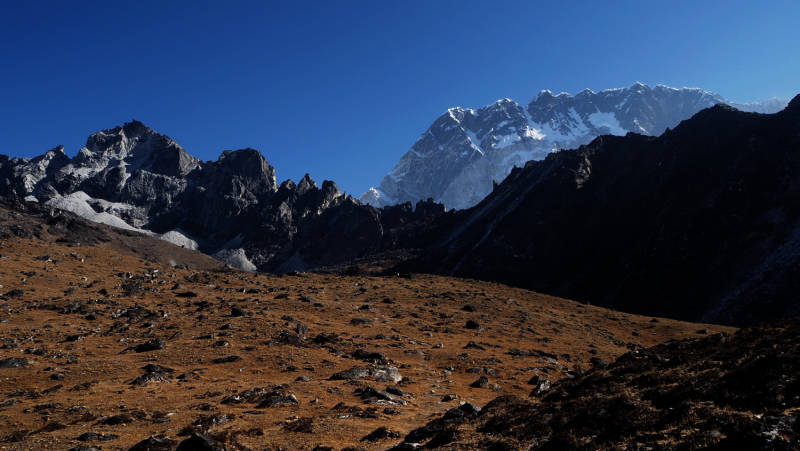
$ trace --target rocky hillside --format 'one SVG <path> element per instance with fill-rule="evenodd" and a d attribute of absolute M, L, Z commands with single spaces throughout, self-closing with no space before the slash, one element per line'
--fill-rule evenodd
<path fill-rule="evenodd" d="M 800 320 L 793 320 L 740 331 L 733 336 L 721 333 L 698 338 L 671 341 L 653 348 L 632 350 L 611 364 L 597 362 L 593 371 L 561 380 L 546 390 L 534 387 L 529 398 L 510 395 L 500 396 L 484 406 L 460 407 L 411 432 L 393 450 L 429 449 L 444 450 L 482 449 L 511 450 L 586 450 L 609 449 L 696 450 L 796 450 L 800 445 L 800 379 L 797 375 L 800 368 Z"/>
<path fill-rule="evenodd" d="M 154 235 L 191 249 L 198 249 L 240 269 L 283 272 L 333 264 L 400 247 L 423 247 L 427 233 L 435 225 L 447 221 L 443 206 L 421 201 L 414 209 L 410 203 L 381 210 L 361 205 L 355 198 L 343 196 L 334 182 L 325 181 L 321 188 L 307 175 L 298 183 L 288 180 L 278 185 L 274 169 L 257 150 L 249 149 L 224 152 L 216 162 L 203 162 L 191 156 L 175 142 L 134 120 L 123 126 L 93 134 L 74 158 L 68 158 L 60 146 L 35 159 L 22 159 L 0 156 L 0 196 L 13 196 L 67 210 L 94 221 Z"/>
<path fill-rule="evenodd" d="M 0 450 L 226 450 L 386 450 L 416 428 L 464 402 L 482 406 L 501 394 L 528 395 L 532 377 L 551 382 L 592 369 L 592 358 L 610 362 L 631 349 L 652 346 L 668 339 L 697 336 L 698 330 L 732 333 L 732 328 L 629 315 L 488 282 L 415 274 L 382 277 L 295 273 L 280 276 L 233 271 L 205 271 L 200 262 L 209 257 L 131 231 L 107 236 L 110 229 L 63 213 L 37 228 L 41 212 L 1 207 L 0 218 Z M 194 253 L 198 260 L 170 264 L 169 258 L 182 258 Z"/>
<path fill-rule="evenodd" d="M 501 182 L 515 166 L 523 166 L 527 161 L 544 159 L 549 153 L 563 149 L 574 149 L 601 135 L 624 135 L 629 132 L 646 135 L 658 135 L 705 108 L 721 103 L 733 106 L 743 111 L 774 113 L 786 107 L 786 101 L 775 99 L 761 103 L 739 104 L 727 101 L 713 93 L 694 88 L 677 89 L 661 85 L 652 88 L 638 82 L 626 88 L 604 90 L 597 93 L 587 89 L 574 96 L 564 93 L 556 95 L 543 90 L 527 105 L 520 105 L 507 98 L 480 109 L 451 108 L 435 121 L 376 188 L 371 189 L 360 198 L 363 203 L 380 206 L 432 198 L 452 208 L 462 209 L 474 206 L 490 193 L 494 182 Z"/>
<path fill-rule="evenodd" d="M 797 298 L 800 262 L 800 167 L 800 97 L 796 97 L 784 111 L 771 115 L 746 113 L 721 104 L 703 111 L 658 137 L 629 134 L 623 137 L 603 136 L 577 149 L 555 153 L 513 171 L 481 204 L 463 214 L 426 254 L 430 270 L 444 274 L 500 281 L 584 302 L 644 314 L 739 324 L 800 313 Z"/>

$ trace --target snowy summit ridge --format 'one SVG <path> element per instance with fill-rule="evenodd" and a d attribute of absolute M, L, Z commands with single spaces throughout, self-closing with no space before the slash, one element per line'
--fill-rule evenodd
<path fill-rule="evenodd" d="M 550 152 L 578 147 L 589 142 L 599 135 L 624 135 L 630 132 L 647 135 L 658 135 L 703 109 L 722 103 L 750 112 L 773 113 L 782 110 L 788 103 L 775 98 L 762 103 L 738 104 L 724 100 L 721 96 L 698 88 L 673 88 L 658 84 L 653 88 L 638 82 L 628 87 L 604 90 L 596 93 L 587 88 L 573 96 L 563 92 L 556 95 L 547 90 L 541 91 L 524 107 L 506 98 L 480 109 L 450 108 L 428 128 L 377 187 L 370 188 L 361 198 L 361 202 L 379 207 L 431 198 L 452 208 L 465 209 L 475 205 L 491 192 L 493 183 L 502 181 L 514 166 L 522 166 L 526 161 L 543 159 Z"/>

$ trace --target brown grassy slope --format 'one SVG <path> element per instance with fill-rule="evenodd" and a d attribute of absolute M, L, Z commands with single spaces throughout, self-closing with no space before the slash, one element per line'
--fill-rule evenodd
<path fill-rule="evenodd" d="M 3 299 L 0 303 L 0 361 L 14 357 L 27 363 L 23 367 L 0 369 L 0 446 L 10 449 L 65 449 L 89 445 L 104 449 L 126 449 L 151 435 L 165 434 L 178 441 L 191 432 L 206 431 L 222 440 L 229 449 L 311 449 L 317 445 L 385 450 L 400 439 L 389 437 L 372 442 L 359 440 L 383 425 L 402 436 L 464 400 L 481 406 L 503 393 L 525 396 L 532 390 L 527 383 L 534 374 L 555 381 L 570 371 L 589 369 L 592 356 L 610 361 L 631 349 L 689 336 L 706 327 L 715 332 L 733 329 L 623 314 L 497 284 L 432 276 L 379 278 L 324 275 L 269 276 L 242 273 L 198 272 L 149 262 L 134 254 L 95 247 L 73 247 L 14 236 L 0 240 L 0 282 Z M 328 380 L 333 374 L 357 366 L 374 366 L 352 357 L 356 350 L 379 352 L 408 379 L 399 383 L 378 382 L 371 378 L 350 381 Z M 390 386 L 404 390 L 403 405 L 360 396 L 369 385 L 381 391 Z M 132 384 L 149 362 L 173 369 L 157 381 Z M 158 337 L 167 343 L 164 349 L 136 353 L 132 348 Z M 276 407 L 265 407 L 279 395 L 294 395 L 300 403 Z M 256 388 L 265 388 L 232 404 L 229 397 Z M 470 387 L 482 374 L 490 380 L 487 388 Z M 481 323 L 483 330 L 466 329 L 468 319 Z M 233 356 L 242 360 L 215 364 L 215 359 Z M 241 308 L 245 316 L 231 316 L 234 307 Z M 472 341 L 485 349 L 464 349 Z M 459 396 L 453 401 L 442 401 L 447 393 Z"/>

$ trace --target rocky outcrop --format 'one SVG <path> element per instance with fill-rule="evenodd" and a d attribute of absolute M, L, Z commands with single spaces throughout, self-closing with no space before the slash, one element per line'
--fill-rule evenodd
<path fill-rule="evenodd" d="M 155 235 L 179 245 L 202 251 L 240 269 L 284 272 L 340 263 L 401 246 L 415 248 L 424 246 L 431 230 L 446 216 L 444 207 L 422 202 L 414 210 L 410 203 L 383 210 L 365 206 L 351 197 L 344 197 L 334 182 L 324 181 L 321 188 L 307 174 L 297 185 L 289 179 L 278 186 L 274 169 L 259 151 L 250 148 L 224 152 L 216 162 L 203 162 L 193 157 L 171 139 L 154 131 L 136 120 L 123 126 L 93 134 L 74 158 L 70 159 L 60 146 L 35 159 L 0 158 L 0 195 L 24 198 L 70 211 L 91 220 Z"/>

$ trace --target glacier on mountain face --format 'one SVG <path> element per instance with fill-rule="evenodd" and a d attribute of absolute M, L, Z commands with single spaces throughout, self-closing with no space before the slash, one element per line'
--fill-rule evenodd
<path fill-rule="evenodd" d="M 89 201 L 97 201 L 82 191 L 76 191 L 65 196 L 57 195 L 50 199 L 44 204 L 56 208 L 69 211 L 91 221 L 133 231 L 144 232 L 143 230 L 133 227 L 118 217 L 104 211 L 98 212 L 90 205 Z M 124 204 L 118 204 L 112 206 L 122 209 L 131 207 Z"/>
<path fill-rule="evenodd" d="M 576 148 L 603 134 L 624 135 L 630 132 L 649 135 L 658 135 L 701 110 L 719 103 L 725 103 L 743 110 L 764 113 L 778 112 L 787 105 L 786 101 L 775 99 L 753 104 L 738 104 L 726 101 L 719 95 L 696 88 L 675 88 L 659 85 L 653 88 L 638 82 L 626 88 L 607 89 L 596 93 L 587 88 L 574 96 L 564 93 L 556 95 L 546 90 L 540 92 L 524 107 L 509 99 L 502 99 L 481 109 L 450 108 L 432 124 L 377 187 L 371 188 L 361 196 L 361 202 L 378 207 L 432 198 L 450 208 L 464 209 L 475 205 L 492 191 L 493 182 L 501 182 L 515 166 L 523 166 L 527 161 L 544 159 L 549 153 L 563 149 Z"/>

